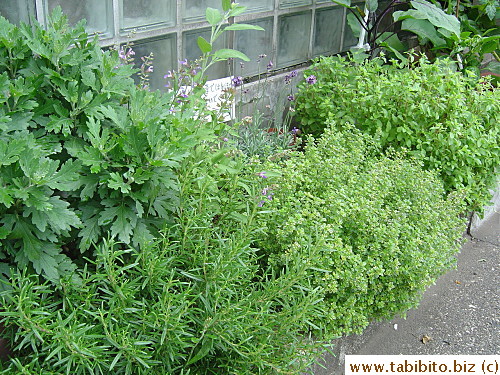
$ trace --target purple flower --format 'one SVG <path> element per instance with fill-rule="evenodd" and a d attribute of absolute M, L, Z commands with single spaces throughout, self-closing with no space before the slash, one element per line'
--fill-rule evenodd
<path fill-rule="evenodd" d="M 153 72 L 153 66 L 149 66 L 146 71 L 146 72 L 151 73 Z"/>
<path fill-rule="evenodd" d="M 264 205 L 265 201 L 261 200 L 258 204 L 258 207 L 262 207 Z"/>
<path fill-rule="evenodd" d="M 295 127 L 293 127 L 291 131 L 293 134 L 297 134 L 299 131 L 299 129 Z"/>
<path fill-rule="evenodd" d="M 262 172 L 258 173 L 258 176 L 262 178 L 267 178 L 267 175 L 266 177 L 265 172 Z"/>
<path fill-rule="evenodd" d="M 292 94 L 287 97 L 288 101 L 294 101 L 295 100 L 295 96 Z"/>
<path fill-rule="evenodd" d="M 293 70 L 290 74 L 291 79 L 292 78 L 297 76 L 298 74 L 297 70 Z"/>
<path fill-rule="evenodd" d="M 173 77 L 173 73 L 172 71 L 168 71 L 166 75 L 165 74 L 164 79 L 173 78 L 174 76 Z"/>
<path fill-rule="evenodd" d="M 274 62 L 270 61 L 269 62 L 267 65 L 267 70 L 271 70 L 273 67 L 273 63 Z"/>
<path fill-rule="evenodd" d="M 186 66 L 188 65 L 188 60 L 186 59 L 182 60 L 177 61 L 179 62 L 179 64 Z"/>
<path fill-rule="evenodd" d="M 241 86 L 243 84 L 243 80 L 241 76 L 237 76 L 232 79 L 232 85 L 235 87 Z"/>
<path fill-rule="evenodd" d="M 310 76 L 306 78 L 306 82 L 311 85 L 316 83 L 317 81 L 316 76 L 312 75 L 310 75 Z"/>
<path fill-rule="evenodd" d="M 230 140 L 226 137 L 224 137 L 223 140 L 224 142 L 228 142 Z"/>
<path fill-rule="evenodd" d="M 287 84 L 287 85 L 291 83 L 291 76 L 287 74 L 284 79 L 285 84 Z"/>

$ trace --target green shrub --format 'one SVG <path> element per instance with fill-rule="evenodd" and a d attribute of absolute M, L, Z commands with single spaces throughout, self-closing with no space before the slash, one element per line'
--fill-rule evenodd
<path fill-rule="evenodd" d="M 323 131 L 328 118 L 335 118 L 340 128 L 347 121 L 374 137 L 384 149 L 391 147 L 397 149 L 407 148 L 410 155 L 422 160 L 425 168 L 438 170 L 447 192 L 464 188 L 468 189 L 466 197 L 470 209 L 480 210 L 490 198 L 488 191 L 495 179 L 495 169 L 500 163 L 500 92 L 483 83 L 477 83 L 477 79 L 452 71 L 452 67 L 445 62 L 430 64 L 423 58 L 407 66 L 384 65 L 383 59 L 376 59 L 356 65 L 342 57 L 322 58 L 306 72 L 306 76 L 314 75 L 317 79 L 315 84 L 302 83 L 297 99 L 297 112 L 303 131 L 318 135 Z"/>
<path fill-rule="evenodd" d="M 80 271 L 81 286 L 65 281 L 56 293 L 50 285 L 40 283 L 35 276 L 24 273 L 13 275 L 11 289 L 0 294 L 2 309 L 0 319 L 15 350 L 15 359 L 4 365 L 4 374 L 30 373 L 57 374 L 136 374 L 160 375 L 169 374 L 300 374 L 322 351 L 323 344 L 308 337 L 312 318 L 321 321 L 319 288 L 312 288 L 306 260 L 296 257 L 288 262 L 288 272 L 273 273 L 271 269 L 262 266 L 258 249 L 252 244 L 262 230 L 259 218 L 266 214 L 259 211 L 258 199 L 263 181 L 255 167 L 226 158 L 224 149 L 214 154 L 199 146 L 193 153 L 197 156 L 184 161 L 180 168 L 181 182 L 177 224 L 164 233 L 163 239 L 152 242 L 140 250 L 122 249 L 111 241 L 100 244 L 94 261 Z"/>
<path fill-rule="evenodd" d="M 315 286 L 319 286 L 323 291 L 322 305 L 327 317 L 330 332 L 336 334 L 359 332 L 374 318 L 391 317 L 417 305 L 421 294 L 438 276 L 450 268 L 454 261 L 453 255 L 460 250 L 460 239 L 465 227 L 458 215 L 462 208 L 457 197 L 445 199 L 442 185 L 433 172 L 423 171 L 420 166 L 397 154 L 375 158 L 378 149 L 366 135 L 351 129 L 339 131 L 333 126 L 326 129 L 324 135 L 315 143 L 309 142 L 304 152 L 284 162 L 281 176 L 271 179 L 273 197 L 263 204 L 273 214 L 268 217 L 267 229 L 260 243 L 270 263 L 281 270 L 292 257 L 300 256 L 308 261 Z M 319 255 L 310 260 L 310 253 Z"/>
<path fill-rule="evenodd" d="M 177 207 L 179 187 L 175 169 L 197 143 L 213 138 L 213 127 L 194 117 L 201 93 L 196 92 L 179 103 L 173 93 L 165 94 L 137 89 L 131 77 L 135 71 L 121 59 L 116 51 L 102 52 L 96 38 L 90 41 L 81 22 L 74 30 L 69 25 L 59 9 L 54 12 L 46 31 L 40 25 L 15 27 L 0 17 L 0 224 L 0 258 L 21 268 L 28 266 L 53 281 L 75 269 L 75 261 L 108 234 L 125 244 L 137 246 L 141 241 L 151 239 L 156 231 L 163 227 Z"/>

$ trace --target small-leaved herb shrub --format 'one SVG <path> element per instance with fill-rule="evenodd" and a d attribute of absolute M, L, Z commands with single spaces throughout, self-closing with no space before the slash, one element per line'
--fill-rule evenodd
<path fill-rule="evenodd" d="M 22 269 L 28 266 L 46 278 L 55 281 L 62 275 L 72 272 L 84 253 L 93 248 L 94 244 L 109 236 L 127 245 L 135 245 L 153 238 L 155 232 L 165 226 L 178 204 L 179 185 L 175 170 L 196 144 L 215 138 L 213 125 L 194 115 L 203 105 L 201 90 L 193 91 L 188 98 L 176 96 L 174 92 L 163 94 L 137 88 L 131 77 L 135 71 L 121 59 L 117 51 L 102 51 L 96 38 L 88 38 L 82 22 L 76 28 L 70 28 L 60 9 L 55 9 L 46 29 L 37 24 L 16 27 L 0 16 L 0 258 L 7 264 L 16 265 Z"/>
<path fill-rule="evenodd" d="M 335 118 L 340 128 L 346 122 L 351 122 L 365 133 L 373 135 L 383 148 L 408 149 L 410 155 L 422 160 L 425 168 L 438 170 L 447 192 L 467 187 L 467 200 L 469 209 L 480 210 L 488 201 L 490 197 L 488 190 L 495 180 L 495 169 L 500 163 L 500 92 L 484 82 L 477 83 L 477 78 L 454 71 L 447 62 L 440 61 L 430 64 L 423 57 L 417 62 L 410 62 L 406 65 L 388 65 L 380 58 L 354 65 L 349 59 L 338 57 L 322 58 L 304 73 L 307 77 L 314 75 L 315 79 L 301 85 L 297 99 L 297 113 L 302 129 L 307 133 L 318 135 L 322 132 L 329 118 Z"/>
<path fill-rule="evenodd" d="M 78 271 L 82 284 L 63 281 L 59 291 L 24 272 L 13 275 L 9 290 L 0 293 L 1 304 L 0 323 L 7 327 L 3 333 L 11 342 L 16 354 L 14 359 L 4 365 L 2 374 L 123 374 L 127 375 L 204 374 L 301 374 L 324 349 L 324 344 L 308 336 L 313 320 L 321 322 L 325 314 L 320 307 L 321 289 L 313 286 L 309 262 L 318 263 L 317 258 L 305 259 L 299 254 L 288 259 L 286 272 L 277 272 L 263 265 L 260 252 L 253 244 L 263 230 L 260 218 L 266 214 L 259 206 L 259 200 L 267 179 L 259 164 L 247 164 L 247 160 L 237 160 L 225 155 L 229 150 L 210 150 L 211 145 L 196 148 L 190 158 L 183 161 L 180 169 L 181 181 L 176 223 L 163 233 L 163 238 L 151 242 L 140 250 L 119 246 L 112 241 L 104 241 L 97 247 L 95 260 Z"/>
<path fill-rule="evenodd" d="M 361 331 L 372 319 L 391 317 L 417 305 L 422 292 L 455 263 L 453 255 L 459 251 L 465 223 L 459 217 L 462 198 L 454 194 L 445 199 L 442 184 L 433 171 L 424 171 L 416 162 L 407 160 L 395 152 L 387 156 L 373 157 L 379 150 L 370 137 L 350 127 L 341 132 L 332 124 L 316 143 L 310 141 L 303 152 L 281 163 L 281 176 L 268 179 L 272 187 L 272 199 L 265 200 L 263 207 L 273 213 L 267 217 L 268 224 L 259 245 L 265 251 L 268 262 L 278 269 L 285 268 L 290 259 L 300 256 L 309 263 L 308 275 L 314 279 L 314 285 L 322 288 L 323 296 L 321 304 L 326 313 L 329 332 L 338 335 Z M 320 252 L 320 256 L 309 257 Z"/>

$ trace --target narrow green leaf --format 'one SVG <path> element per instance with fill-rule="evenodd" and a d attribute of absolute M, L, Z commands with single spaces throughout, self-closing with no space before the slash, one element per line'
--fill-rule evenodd
<path fill-rule="evenodd" d="M 228 26 L 223 30 L 230 31 L 235 31 L 250 30 L 265 31 L 265 29 L 261 27 L 256 25 L 244 24 L 233 24 Z"/>
<path fill-rule="evenodd" d="M 197 42 L 198 46 L 203 54 L 208 53 L 212 51 L 212 45 L 202 37 L 200 35 L 197 40 Z"/>
<path fill-rule="evenodd" d="M 195 356 L 190 359 L 187 363 L 186 365 L 189 365 L 196 362 L 206 356 L 212 348 L 213 347 L 213 343 L 211 339 L 205 338 L 201 347 Z"/>

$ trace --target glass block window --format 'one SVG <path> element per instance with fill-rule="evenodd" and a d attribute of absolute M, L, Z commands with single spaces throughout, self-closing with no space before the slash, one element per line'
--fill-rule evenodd
<path fill-rule="evenodd" d="M 312 0 L 280 0 L 280 5 L 279 5 L 281 9 L 286 8 L 296 7 L 310 5 L 312 4 Z"/>
<path fill-rule="evenodd" d="M 184 22 L 188 23 L 197 22 L 201 22 L 205 20 L 205 12 L 207 7 L 215 8 L 221 10 L 221 0 L 182 0 L 182 18 Z"/>
<path fill-rule="evenodd" d="M 172 26 L 176 24 L 176 8 L 177 4 L 176 0 L 121 0 L 120 15 L 121 30 L 125 31 L 136 28 L 145 30 L 161 26 Z"/>
<path fill-rule="evenodd" d="M 311 25 L 311 12 L 306 12 L 298 13 L 280 17 L 279 22 L 278 53 L 277 59 L 278 67 L 284 67 L 300 63 L 307 60 L 309 55 L 309 48 Z"/>
<path fill-rule="evenodd" d="M 75 24 L 82 19 L 87 19 L 87 31 L 90 33 L 98 33 L 105 37 L 113 36 L 113 25 L 112 2 L 111 0 L 45 0 L 46 17 L 55 7 L 60 6 L 68 18 L 71 24 Z"/>
<path fill-rule="evenodd" d="M 17 24 L 21 22 L 29 23 L 30 19 L 30 15 L 34 13 L 34 0 L 23 0 L 15 1 L 9 0 L 0 1 L 0 14 L 11 22 Z"/>
<path fill-rule="evenodd" d="M 138 67 L 142 63 L 139 58 L 154 53 L 154 69 L 151 79 L 150 88 L 163 88 L 165 83 L 163 77 L 168 70 L 179 68 L 179 60 L 198 58 L 201 54 L 196 39 L 201 35 L 208 39 L 210 25 L 204 20 L 207 6 L 221 10 L 221 0 L 0 0 L 0 13 L 13 22 L 29 21 L 30 17 L 37 17 L 41 24 L 47 23 L 49 13 L 59 5 L 73 24 L 84 18 L 88 21 L 86 28 L 89 33 L 98 33 L 102 48 L 115 48 L 132 43 Z M 241 71 L 239 60 L 219 63 L 208 71 L 208 78 L 213 79 L 225 77 L 236 74 L 250 77 L 266 70 L 269 60 L 273 62 L 272 73 L 287 69 L 293 69 L 295 65 L 307 63 L 312 57 L 322 54 L 331 54 L 347 49 L 358 42 L 345 22 L 345 14 L 329 0 L 231 0 L 247 7 L 245 12 L 229 20 L 229 23 L 247 23 L 261 26 L 265 31 L 248 30 L 226 33 L 217 42 L 215 48 L 230 48 L 240 50 L 251 59 Z M 258 62 L 258 55 L 267 55 Z"/>
<path fill-rule="evenodd" d="M 315 56 L 333 54 L 340 52 L 341 48 L 341 39 L 344 13 L 344 8 L 338 7 L 331 8 L 328 8 L 317 10 L 316 13 L 314 36 L 313 55 Z"/>
<path fill-rule="evenodd" d="M 273 10 L 274 8 L 274 0 L 242 0 L 238 1 L 238 3 L 243 6 L 247 6 L 247 10 L 246 13 L 253 13 L 257 12 Z"/>
<path fill-rule="evenodd" d="M 132 47 L 135 53 L 135 64 L 138 69 L 142 63 L 140 57 L 149 55 L 152 52 L 154 56 L 153 61 L 153 72 L 149 74 L 149 82 L 151 90 L 163 90 L 167 80 L 163 78 L 169 70 L 173 70 L 177 68 L 176 43 L 176 35 L 167 35 L 167 36 L 135 42 Z"/>
<path fill-rule="evenodd" d="M 244 67 L 239 75 L 246 76 L 251 75 L 255 75 L 259 73 L 266 72 L 266 67 L 269 62 L 273 60 L 272 46 L 273 36 L 273 17 L 249 22 L 248 23 L 259 26 L 265 29 L 265 31 L 244 31 L 236 33 L 235 48 L 244 53 L 252 60 L 244 63 Z M 259 58 L 260 55 L 266 55 L 266 58 Z M 239 73 L 239 68 L 238 66 L 234 69 Z"/>

